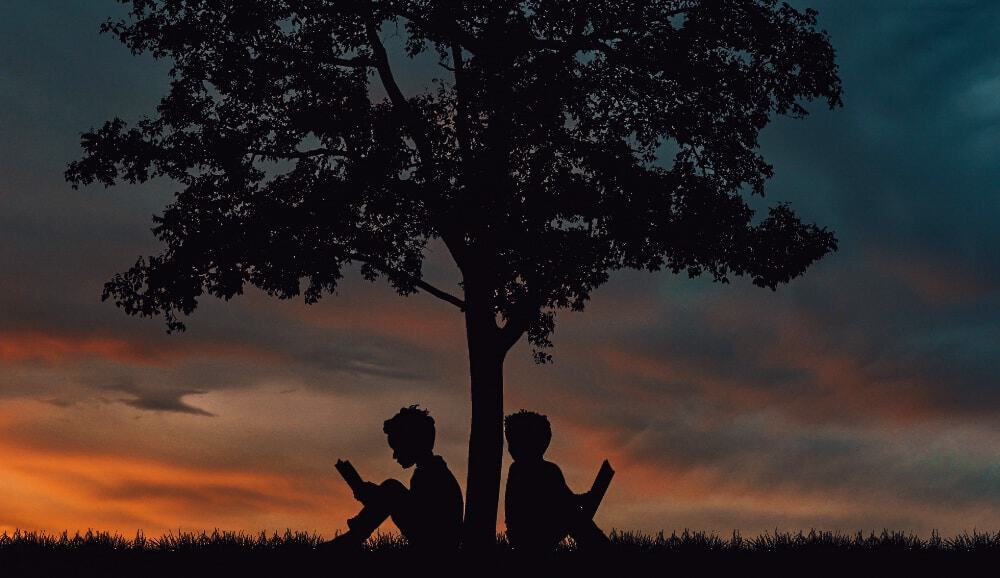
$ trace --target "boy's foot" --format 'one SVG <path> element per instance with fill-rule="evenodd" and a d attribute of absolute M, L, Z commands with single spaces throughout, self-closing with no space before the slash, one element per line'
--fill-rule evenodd
<path fill-rule="evenodd" d="M 324 553 L 337 554 L 354 554 L 362 552 L 363 548 L 363 540 L 349 530 L 349 531 L 336 537 L 330 541 L 322 543 L 317 546 L 317 550 Z"/>

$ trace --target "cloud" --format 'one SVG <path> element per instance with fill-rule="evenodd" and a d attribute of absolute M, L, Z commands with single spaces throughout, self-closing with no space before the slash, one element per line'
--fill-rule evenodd
<path fill-rule="evenodd" d="M 978 271 L 966 264 L 941 254 L 914 253 L 913 251 L 898 251 L 892 252 L 877 247 L 869 250 L 869 266 L 887 278 L 895 280 L 925 303 L 932 306 L 940 306 L 967 305 L 989 299 L 994 301 L 1000 293 L 996 290 L 997 276 L 993 271 Z"/>
<path fill-rule="evenodd" d="M 185 413 L 210 417 L 215 417 L 212 413 L 188 404 L 182 398 L 192 395 L 202 395 L 209 392 L 201 390 L 175 390 L 169 391 L 161 389 L 154 389 L 126 388 L 119 386 L 114 389 L 122 389 L 132 394 L 134 398 L 121 400 L 124 404 L 137 409 L 155 411 Z"/>
<path fill-rule="evenodd" d="M 0 334 L 0 361 L 8 363 L 41 363 L 50 364 L 63 363 L 74 358 L 99 357 L 114 359 L 129 363 L 146 364 L 162 363 L 163 354 L 148 347 L 119 338 L 112 337 L 55 335 L 39 333 L 24 333 L 16 334 Z"/>
<path fill-rule="evenodd" d="M 927 533 L 936 528 L 949 533 L 977 527 L 989 527 L 991 516 L 1000 513 L 1000 495 L 997 490 L 1000 473 L 992 464 L 997 432 L 973 427 L 947 433 L 949 429 L 899 428 L 881 431 L 795 423 L 765 410 L 727 418 L 727 428 L 716 425 L 711 404 L 692 403 L 681 408 L 667 408 L 639 430 L 609 423 L 596 427 L 584 417 L 580 421 L 561 412 L 553 417 L 554 439 L 549 458 L 561 463 L 572 486 L 585 486 L 592 477 L 599 459 L 607 456 L 618 471 L 606 504 L 605 523 L 629 519 L 647 529 L 696 527 L 716 519 L 724 532 L 734 528 L 755 532 L 780 528 L 795 529 L 813 527 L 851 531 L 867 527 L 892 527 Z"/>
<path fill-rule="evenodd" d="M 103 455 L 99 452 L 76 453 L 40 448 L 29 450 L 4 442 L 0 447 L 0 473 L 5 479 L 5 494 L 1 499 L 0 529 L 9 529 L 13 526 L 56 531 L 96 527 L 129 533 L 141 528 L 152 534 L 180 529 L 197 530 L 214 527 L 255 530 L 281 530 L 293 522 L 311 521 L 308 527 L 327 529 L 329 535 L 334 527 L 343 521 L 350 506 L 344 491 L 335 485 L 301 484 L 294 477 L 256 469 L 243 471 L 209 467 L 189 468 L 150 457 L 136 458 Z M 337 496 L 337 502 L 332 505 L 328 496 Z"/>
<path fill-rule="evenodd" d="M 50 332 L 34 331 L 0 331 L 0 362 L 10 365 L 69 365 L 92 359 L 98 359 L 129 365 L 166 367 L 180 362 L 206 358 L 213 359 L 254 359 L 259 361 L 280 362 L 282 357 L 272 349 L 237 340 L 227 341 L 212 341 L 204 339 L 171 339 L 167 336 L 155 334 L 137 335 L 120 335 L 96 332 L 68 332 L 55 330 Z"/>

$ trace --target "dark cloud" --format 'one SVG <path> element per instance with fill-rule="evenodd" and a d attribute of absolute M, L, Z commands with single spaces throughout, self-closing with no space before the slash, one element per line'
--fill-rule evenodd
<path fill-rule="evenodd" d="M 709 469 L 721 479 L 737 483 L 761 492 L 796 494 L 804 492 L 823 494 L 846 501 L 862 496 L 872 495 L 913 504 L 960 507 L 988 504 L 995 508 L 1000 507 L 1000 469 L 995 464 L 980 462 L 959 449 L 921 446 L 934 441 L 923 435 L 917 435 L 909 440 L 873 431 L 847 431 L 819 427 L 809 430 L 787 425 L 765 414 L 744 416 L 733 421 L 725 428 L 705 427 L 695 414 L 676 414 L 653 422 L 640 434 L 625 440 L 628 453 L 638 459 L 659 463 L 667 469 Z M 996 432 L 983 432 L 979 440 L 992 440 Z"/>
<path fill-rule="evenodd" d="M 201 395 L 209 392 L 201 390 L 167 390 L 160 388 L 143 390 L 138 388 L 132 388 L 129 392 L 135 397 L 128 399 L 121 399 L 122 403 L 137 409 L 153 411 L 186 413 L 201 416 L 214 417 L 214 414 L 186 403 L 182 398 L 192 395 Z"/>

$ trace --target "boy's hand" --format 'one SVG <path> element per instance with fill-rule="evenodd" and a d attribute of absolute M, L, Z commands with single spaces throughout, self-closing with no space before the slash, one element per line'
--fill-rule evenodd
<path fill-rule="evenodd" d="M 364 482 L 363 486 L 354 492 L 354 497 L 363 504 L 367 504 L 377 499 L 380 488 L 378 485 L 371 482 Z"/>

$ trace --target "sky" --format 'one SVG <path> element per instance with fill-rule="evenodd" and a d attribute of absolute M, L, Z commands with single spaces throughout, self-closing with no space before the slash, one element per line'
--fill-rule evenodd
<path fill-rule="evenodd" d="M 741 280 L 726 286 L 664 274 L 622 272 L 597 291 L 585 312 L 558 315 L 551 365 L 535 366 L 524 342 L 512 349 L 506 365 L 506 410 L 533 409 L 548 415 L 555 435 L 547 457 L 561 465 L 571 487 L 584 492 L 606 457 L 618 472 L 596 518 L 605 530 L 745 532 L 818 528 L 843 531 L 897 529 L 921 533 L 1000 528 L 1000 232 L 1000 4 L 987 0 L 796 0 L 795 7 L 816 7 L 838 53 L 845 107 L 832 111 L 817 103 L 807 120 L 777 119 L 762 135 L 762 150 L 777 172 L 768 187 L 768 202 L 789 201 L 802 217 L 834 229 L 841 249 L 774 293 Z M 439 452 L 464 486 L 469 416 L 468 370 L 461 313 L 429 296 L 398 297 L 388 286 L 348 275 L 337 294 L 314 305 L 274 300 L 254 291 L 228 302 L 204 300 L 183 334 L 166 335 L 162 321 L 132 318 L 99 299 L 103 282 L 160 246 L 148 229 L 175 189 L 169 182 L 74 190 L 62 179 L 66 164 L 80 157 L 79 134 L 116 116 L 130 121 L 152 112 L 167 83 L 166 64 L 132 54 L 97 27 L 123 9 L 111 0 L 0 0 L 0 529 L 146 531 L 291 529 L 332 534 L 359 508 L 332 465 L 349 458 L 366 479 L 409 478 L 393 461 L 380 426 L 402 406 L 420 402 L 437 418 Z M 460 276 L 439 248 L 432 247 L 427 275 L 438 286 L 454 287 Z M 421 65 L 396 57 L 406 91 L 420 90 Z"/>

